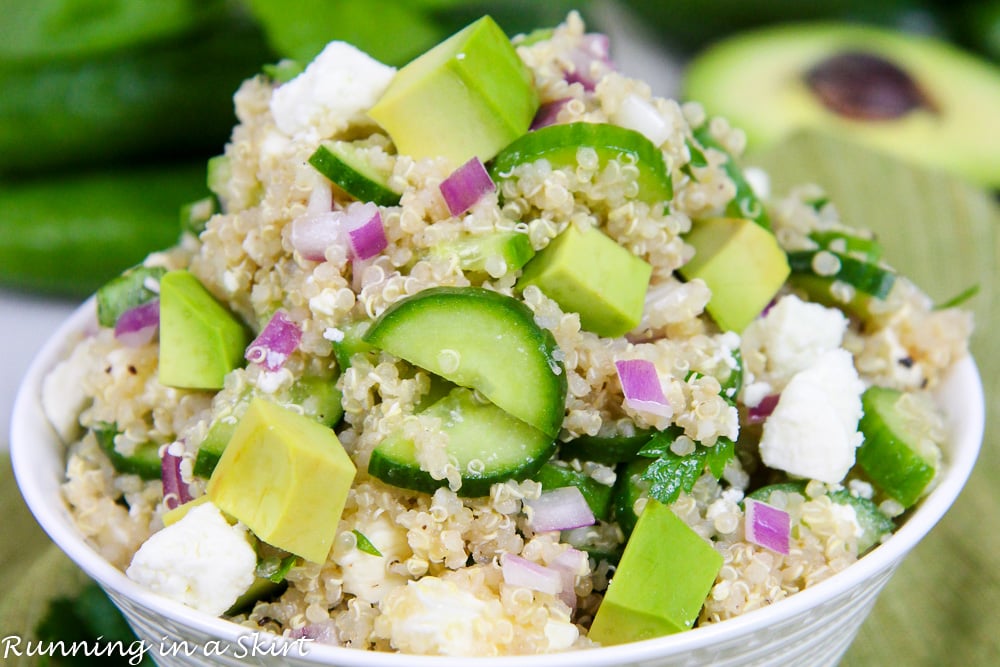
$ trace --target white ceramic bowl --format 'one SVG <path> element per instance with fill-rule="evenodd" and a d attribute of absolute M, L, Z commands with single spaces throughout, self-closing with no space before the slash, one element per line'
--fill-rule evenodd
<path fill-rule="evenodd" d="M 379 653 L 314 644 L 286 643 L 268 634 L 250 635 L 244 628 L 155 595 L 132 582 L 95 552 L 76 530 L 58 490 L 64 474 L 64 448 L 44 416 L 39 398 L 43 377 L 86 330 L 95 328 L 93 299 L 82 306 L 49 340 L 29 369 L 17 398 L 12 419 L 11 452 L 16 479 L 31 510 L 50 537 L 88 574 L 100 584 L 123 611 L 151 657 L 161 665 L 337 665 L 341 667 L 396 667 L 498 665 L 517 667 L 591 667 L 617 665 L 669 666 L 798 665 L 813 667 L 836 664 L 850 644 L 879 593 L 903 558 L 933 527 L 957 498 L 973 467 L 983 438 L 985 398 L 975 363 L 969 358 L 955 367 L 938 392 L 952 435 L 946 457 L 947 467 L 937 486 L 895 535 L 846 570 L 817 585 L 780 602 L 735 619 L 670 636 L 626 645 L 550 655 L 491 659 L 445 658 Z"/>

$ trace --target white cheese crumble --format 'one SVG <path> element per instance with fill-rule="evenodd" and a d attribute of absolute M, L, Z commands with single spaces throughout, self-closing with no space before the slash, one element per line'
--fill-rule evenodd
<path fill-rule="evenodd" d="M 865 388 L 855 369 L 850 353 L 842 349 L 826 351 L 811 367 L 794 375 L 785 387 L 773 412 L 764 423 L 760 446 L 761 458 L 766 465 L 795 475 L 832 484 L 840 482 L 854 464 L 856 448 L 861 444 L 863 436 L 856 429 L 862 414 L 861 395 Z"/>
<path fill-rule="evenodd" d="M 126 571 L 128 577 L 149 590 L 214 616 L 222 615 L 254 582 L 257 559 L 243 525 L 231 526 L 216 506 L 207 502 L 190 509 L 184 517 L 154 534 L 139 548 Z"/>
<path fill-rule="evenodd" d="M 380 63 L 353 46 L 344 42 L 335 41 L 328 44 L 303 72 L 286 84 L 277 87 L 271 97 L 270 108 L 278 128 L 290 137 L 307 134 L 322 138 L 332 136 L 352 123 L 364 120 L 364 112 L 375 104 L 394 76 L 396 69 Z"/>
<path fill-rule="evenodd" d="M 63 442 L 68 443 L 75 439 L 80 429 L 79 416 L 89 400 L 88 394 L 84 388 L 84 381 L 91 369 L 87 362 L 91 354 L 89 345 L 77 345 L 69 358 L 59 364 L 45 376 L 42 384 L 41 403 L 43 411 Z"/>
<path fill-rule="evenodd" d="M 388 566 L 395 562 L 400 562 L 411 554 L 407 540 L 406 530 L 398 526 L 384 513 L 370 522 L 358 524 L 355 529 L 362 533 L 382 556 L 377 556 L 363 551 L 356 546 L 356 542 L 351 539 L 349 548 L 344 548 L 339 542 L 334 550 L 333 559 L 342 569 L 342 583 L 344 591 L 372 604 L 380 603 L 388 591 L 400 586 L 407 581 L 406 577 L 389 570 Z"/>
<path fill-rule="evenodd" d="M 754 380 L 766 380 L 779 389 L 795 374 L 809 367 L 826 352 L 840 347 L 847 329 L 848 320 L 838 309 L 828 308 L 818 304 L 803 301 L 794 295 L 785 295 L 770 309 L 765 317 L 756 319 L 745 329 L 741 347 L 744 359 L 753 366 Z M 761 358 L 765 368 L 759 368 Z"/>

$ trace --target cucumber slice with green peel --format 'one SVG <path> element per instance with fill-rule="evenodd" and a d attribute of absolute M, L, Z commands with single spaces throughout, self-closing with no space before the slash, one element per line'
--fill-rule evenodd
<path fill-rule="evenodd" d="M 638 517 L 634 509 L 635 504 L 639 499 L 648 495 L 648 482 L 640 478 L 651 463 L 653 459 L 641 458 L 624 465 L 618 474 L 613 494 L 613 505 L 615 519 L 626 538 L 630 535 L 636 524 Z"/>
<path fill-rule="evenodd" d="M 99 445 L 108 457 L 116 471 L 123 474 L 135 474 L 145 480 L 152 480 L 161 479 L 161 460 L 159 454 L 159 444 L 148 442 L 137 445 L 133 454 L 126 456 L 116 451 L 114 441 L 119 432 L 113 424 L 104 424 L 99 428 L 95 428 L 93 431 Z"/>
<path fill-rule="evenodd" d="M 727 205 L 725 212 L 728 217 L 743 218 L 751 220 L 766 229 L 771 230 L 770 219 L 765 207 L 744 176 L 740 167 L 732 155 L 710 134 L 708 122 L 694 131 L 694 136 L 703 147 L 717 150 L 726 154 L 728 159 L 722 167 L 736 188 L 736 195 Z"/>
<path fill-rule="evenodd" d="M 234 419 L 227 420 L 223 419 L 218 419 L 211 424 L 205 437 L 202 441 L 196 454 L 193 469 L 193 475 L 207 479 L 211 476 L 234 432 L 238 421 Z"/>
<path fill-rule="evenodd" d="M 462 496 L 473 497 L 489 495 L 491 485 L 513 479 L 521 480 L 532 476 L 551 456 L 555 448 L 554 439 L 490 403 L 479 400 L 470 389 L 459 387 L 421 413 L 441 419 L 441 430 L 448 436 L 447 452 L 460 471 L 462 484 L 457 493 Z M 400 434 L 393 434 L 373 449 L 368 468 L 369 474 L 391 485 L 428 493 L 449 484 L 446 479 L 435 479 L 418 465 L 415 443 Z"/>
<path fill-rule="evenodd" d="M 924 493 L 935 477 L 940 458 L 940 448 L 929 436 L 924 422 L 928 417 L 917 409 L 911 410 L 904 404 L 907 394 L 897 390 L 883 387 L 871 387 L 862 395 L 863 416 L 858 426 L 865 438 L 857 453 L 857 461 L 872 482 L 884 493 L 906 507 L 912 506 Z"/>
<path fill-rule="evenodd" d="M 313 376 L 305 376 L 294 383 L 289 391 L 289 397 L 292 403 L 301 407 L 304 414 L 326 426 L 332 427 L 339 422 L 344 412 L 342 405 L 343 394 L 336 386 L 336 378 Z"/>
<path fill-rule="evenodd" d="M 613 158 L 633 165 L 639 169 L 637 198 L 650 204 L 670 201 L 673 195 L 673 185 L 661 151 L 648 139 L 638 132 L 612 124 L 579 122 L 567 124 L 550 125 L 523 135 L 501 150 L 488 167 L 491 178 L 497 183 L 508 178 L 512 170 L 519 165 L 546 159 L 556 168 L 578 165 L 578 149 L 589 148 L 596 151 L 601 169 Z"/>
<path fill-rule="evenodd" d="M 500 408 L 552 438 L 558 436 L 564 416 L 567 385 L 565 369 L 558 359 L 556 343 L 550 332 L 537 325 L 530 309 L 517 299 L 479 287 L 434 287 L 397 302 L 380 315 L 362 337 L 365 342 L 459 385 L 474 389 Z"/>
<path fill-rule="evenodd" d="M 857 521 L 861 527 L 861 535 L 857 537 L 858 555 L 862 555 L 875 546 L 881 543 L 885 536 L 890 535 L 895 531 L 896 526 L 892 519 L 882 512 L 872 500 L 852 495 L 846 488 L 827 494 L 834 502 L 853 507 Z"/>
<path fill-rule="evenodd" d="M 881 258 L 883 250 L 881 245 L 873 238 L 864 237 L 848 232 L 836 230 L 812 231 L 808 237 L 816 242 L 820 248 L 843 254 L 859 256 L 870 262 L 876 262 Z"/>
<path fill-rule="evenodd" d="M 858 556 L 862 555 L 881 542 L 885 536 L 892 534 L 896 527 L 892 519 L 882 512 L 872 500 L 854 495 L 846 489 L 840 489 L 827 494 L 833 502 L 852 507 L 855 513 L 855 517 L 861 529 L 861 534 L 857 538 Z M 771 504 L 772 495 L 777 492 L 805 496 L 806 481 L 794 481 L 767 485 L 747 494 L 748 498 Z"/>
<path fill-rule="evenodd" d="M 869 320 L 873 315 L 872 304 L 881 300 L 866 293 L 856 290 L 844 292 L 836 279 L 804 273 L 794 273 L 789 276 L 788 281 L 789 286 L 804 293 L 807 300 L 819 303 L 828 307 L 837 308 L 849 316 L 863 322 Z"/>
<path fill-rule="evenodd" d="M 366 320 L 361 320 L 345 324 L 338 328 L 338 337 L 332 341 L 332 348 L 339 368 L 342 372 L 351 366 L 353 357 L 357 354 L 372 355 L 377 353 L 377 349 L 363 340 L 363 335 L 372 322 Z"/>
<path fill-rule="evenodd" d="M 792 272 L 797 274 L 812 275 L 829 280 L 842 282 L 851 286 L 857 291 L 884 300 L 888 295 L 895 281 L 895 275 L 892 271 L 873 262 L 865 261 L 849 255 L 829 250 L 820 250 L 816 251 L 799 251 L 788 253 L 788 262 Z M 837 261 L 836 270 L 828 273 L 817 271 L 817 265 L 826 260 L 822 255 L 832 256 L 831 262 Z"/>
<path fill-rule="evenodd" d="M 610 515 L 613 488 L 607 484 L 602 484 L 584 472 L 576 470 L 563 462 L 555 462 L 551 461 L 544 464 L 531 478 L 541 484 L 544 490 L 549 490 L 563 487 L 574 486 L 580 490 L 595 517 L 602 520 L 607 520 Z"/>
<path fill-rule="evenodd" d="M 364 202 L 372 202 L 380 206 L 397 206 L 402 195 L 390 188 L 388 184 L 389 175 L 374 168 L 358 148 L 349 142 L 337 141 L 326 141 L 321 144 L 309 159 L 309 163 L 322 174 L 354 198 Z"/>
<path fill-rule="evenodd" d="M 636 458 L 638 453 L 654 434 L 653 430 L 643 430 L 632 435 L 596 436 L 584 435 L 564 443 L 561 451 L 565 456 L 610 465 L 630 461 Z"/>
<path fill-rule="evenodd" d="M 535 255 L 535 251 L 526 233 L 511 231 L 461 239 L 457 241 L 436 246 L 431 251 L 431 255 L 438 257 L 456 257 L 460 268 L 464 271 L 487 274 L 496 277 L 520 269 Z"/>
<path fill-rule="evenodd" d="M 113 328 L 122 313 L 158 297 L 158 284 L 161 277 L 166 273 L 166 269 L 161 267 L 148 267 L 140 265 L 127 270 L 98 289 L 96 295 L 98 324 L 103 327 Z"/>

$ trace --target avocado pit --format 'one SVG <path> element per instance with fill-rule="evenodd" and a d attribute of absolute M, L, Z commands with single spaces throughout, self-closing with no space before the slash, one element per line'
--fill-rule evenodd
<path fill-rule="evenodd" d="M 805 81 L 814 94 L 827 109 L 840 116 L 856 120 L 891 120 L 900 118 L 911 112 L 922 108 L 933 112 L 936 108 L 907 72 L 893 62 L 872 53 L 851 51 L 836 54 L 818 63 L 805 73 Z"/>

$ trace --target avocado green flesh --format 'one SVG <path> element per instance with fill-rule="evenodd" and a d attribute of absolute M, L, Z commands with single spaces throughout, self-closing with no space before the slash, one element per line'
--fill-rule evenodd
<path fill-rule="evenodd" d="M 618 337 L 635 328 L 641 320 L 652 267 L 596 228 L 590 228 L 583 232 L 571 224 L 527 264 L 517 286 L 520 291 L 533 284 L 559 304 L 563 311 L 579 313 L 581 327 L 605 337 Z"/>
<path fill-rule="evenodd" d="M 332 430 L 308 417 L 255 396 L 240 420 L 206 487 L 206 495 L 220 510 L 244 523 L 261 541 L 316 563 L 326 560 L 336 534 L 338 522 L 356 474 L 355 466 Z M 315 517 L 324 517 L 326 521 L 316 521 Z"/>
<path fill-rule="evenodd" d="M 695 248 L 695 256 L 679 270 L 686 280 L 702 279 L 713 293 L 706 309 L 721 329 L 741 332 L 766 306 L 782 286 L 791 272 L 785 254 L 772 233 L 754 222 L 745 219 L 714 218 L 695 222 L 684 240 Z"/>
<path fill-rule="evenodd" d="M 530 310 L 518 300 L 483 288 L 467 287 L 438 287 L 422 291 L 395 304 L 384 312 L 363 335 L 363 341 L 461 386 L 475 389 L 500 408 L 554 439 L 558 434 L 564 417 L 567 382 L 564 367 L 555 357 L 556 345 L 551 333 L 537 325 Z"/>
<path fill-rule="evenodd" d="M 207 291 L 194 275 L 185 270 L 174 270 L 163 275 L 160 282 L 160 324 L 159 381 L 166 386 L 201 389 L 222 389 L 225 375 L 242 364 L 244 352 L 249 340 L 248 333 L 242 323 Z"/>
<path fill-rule="evenodd" d="M 788 25 L 747 33 L 718 43 L 692 62 L 685 77 L 683 98 L 701 102 L 709 114 L 722 116 L 746 132 L 749 150 L 773 145 L 798 130 L 815 129 L 855 141 L 929 167 L 952 171 L 984 186 L 1000 186 L 1000 133 L 996 132 L 996 109 L 1000 107 L 1000 75 L 994 67 L 939 41 L 913 35 L 901 35 L 875 28 L 838 24 Z M 809 88 L 803 76 L 813 65 L 844 51 L 864 52 L 901 65 L 931 103 L 894 119 L 869 122 L 844 117 L 824 106 Z"/>
<path fill-rule="evenodd" d="M 712 546 L 677 517 L 669 507 L 651 499 L 647 504 L 630 537 L 590 629 L 589 638 L 603 645 L 615 645 L 677 633 L 692 627 L 723 564 L 723 558 Z"/>
<path fill-rule="evenodd" d="M 489 495 L 491 484 L 532 476 L 551 456 L 555 448 L 554 439 L 506 413 L 495 405 L 478 401 L 469 389 L 458 387 L 421 413 L 441 420 L 441 430 L 449 439 L 446 447 L 449 458 L 455 461 L 463 480 L 458 495 L 473 497 Z M 373 450 L 368 469 L 370 474 L 390 484 L 428 493 L 448 484 L 448 479 L 434 479 L 429 472 L 422 470 L 418 462 L 414 443 L 399 433 L 385 439 Z"/>
<path fill-rule="evenodd" d="M 444 157 L 454 169 L 475 155 L 485 162 L 491 158 L 504 146 L 528 130 L 538 106 L 538 99 L 530 74 L 503 31 L 489 16 L 471 24 L 399 70 L 383 95 L 369 111 L 369 115 L 387 131 L 400 153 L 417 158 Z"/>

